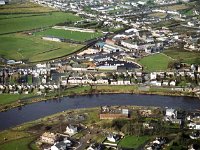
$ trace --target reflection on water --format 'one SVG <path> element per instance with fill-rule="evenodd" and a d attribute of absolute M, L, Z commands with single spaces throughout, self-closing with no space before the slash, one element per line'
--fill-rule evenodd
<path fill-rule="evenodd" d="M 200 109 L 200 100 L 196 98 L 184 97 L 161 96 L 157 95 L 149 95 L 127 94 L 103 94 L 97 95 L 99 94 L 95 95 L 79 96 L 69 97 L 65 97 L 57 99 L 35 103 L 28 105 L 12 109 L 6 112 L 1 112 L 0 115 L 0 130 L 6 129 L 23 123 L 29 121 L 38 119 L 42 117 L 46 116 L 69 109 L 88 108 L 106 105 L 129 105 L 148 106 L 167 107 L 176 108 L 180 108 L 188 110 Z"/>

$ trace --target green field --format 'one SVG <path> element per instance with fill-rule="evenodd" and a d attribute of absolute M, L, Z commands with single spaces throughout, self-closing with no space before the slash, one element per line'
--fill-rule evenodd
<path fill-rule="evenodd" d="M 138 63 L 141 64 L 144 68 L 144 70 L 149 71 L 160 71 L 167 70 L 168 66 L 168 64 L 172 59 L 166 56 L 167 55 L 159 54 L 155 54 L 142 58 L 141 61 L 140 59 Z"/>
<path fill-rule="evenodd" d="M 25 13 L 29 12 L 27 13 L 34 12 L 32 13 L 39 12 L 47 12 L 56 11 L 48 7 L 43 7 L 37 4 L 36 4 L 29 2 L 25 2 L 23 3 L 15 3 L 7 5 L 1 6 L 0 9 L 0 13 Z"/>
<path fill-rule="evenodd" d="M 59 37 L 72 40 L 77 41 L 85 41 L 98 37 L 102 35 L 102 33 L 97 33 L 99 32 L 93 33 L 83 32 L 73 31 L 58 29 L 50 29 L 40 32 L 36 33 L 36 35 L 45 36 L 50 36 Z"/>
<path fill-rule="evenodd" d="M 127 136 L 119 142 L 118 146 L 125 148 L 137 148 L 142 145 L 145 144 L 146 141 L 150 139 L 149 138 L 148 136 L 143 136 L 139 137 L 135 136 Z"/>
<path fill-rule="evenodd" d="M 0 145 L 0 150 L 29 150 L 27 149 L 37 150 L 36 146 L 33 144 L 30 143 L 35 140 L 33 139 L 35 138 L 28 137 L 30 138 L 24 138 L 17 140 L 11 141 L 7 143 Z"/>
<path fill-rule="evenodd" d="M 23 93 L 22 95 L 16 94 L 0 94 L 0 105 L 7 104 L 11 103 L 24 98 L 32 97 L 34 95 L 32 94 L 24 95 Z"/>
<path fill-rule="evenodd" d="M 43 27 L 50 26 L 54 25 L 58 23 L 68 22 L 80 20 L 81 18 L 78 16 L 73 15 L 75 14 L 60 12 L 51 12 L 49 13 L 42 14 L 44 13 L 42 13 L 37 16 L 30 16 L 30 13 L 29 15 L 21 14 L 19 14 L 18 18 L 16 14 L 12 15 L 0 15 L 1 20 L 0 21 L 0 34 L 7 33 L 9 33 L 19 31 L 29 30 L 37 28 L 41 28 Z M 6 17 L 8 19 L 5 19 Z M 4 19 L 2 19 L 3 17 Z"/>
<path fill-rule="evenodd" d="M 21 34 L 16 34 L 14 35 L 0 36 L 0 55 L 4 57 L 9 59 L 20 60 L 25 60 L 29 62 L 43 61 L 67 55 L 76 51 L 82 47 L 83 47 L 83 45 L 73 44 L 58 42 L 46 41 L 39 38 L 40 37 L 29 36 Z"/>
<path fill-rule="evenodd" d="M 164 51 L 165 54 L 175 59 L 178 59 L 182 61 L 183 62 L 190 64 L 200 64 L 200 52 L 194 52 L 186 51 L 179 49 L 173 48 L 175 49 L 169 49 Z"/>

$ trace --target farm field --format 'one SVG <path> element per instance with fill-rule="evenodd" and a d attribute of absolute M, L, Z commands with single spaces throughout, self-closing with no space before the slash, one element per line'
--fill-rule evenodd
<path fill-rule="evenodd" d="M 64 56 L 74 52 L 83 47 L 83 45 L 67 43 L 48 41 L 43 40 L 38 37 L 24 35 L 22 34 L 14 34 L 12 35 L 0 36 L 0 55 L 7 59 L 22 60 L 29 62 L 31 62 L 42 61 L 51 59 Z"/>
<path fill-rule="evenodd" d="M 68 22 L 68 21 L 73 22 L 77 21 L 81 19 L 79 16 L 75 16 L 74 14 L 61 12 L 52 12 L 48 13 L 37 13 L 37 15 L 35 14 L 24 14 L 4 15 L 0 15 L 0 23 L 1 21 L 0 28 L 0 34 L 10 33 L 20 31 L 28 30 L 50 26 L 57 24 L 57 23 Z"/>
<path fill-rule="evenodd" d="M 165 55 L 161 53 L 162 54 L 156 54 L 145 57 L 141 59 L 140 59 L 138 63 L 142 65 L 144 68 L 144 70 L 149 71 L 160 71 L 167 70 L 168 66 L 168 64 L 172 59 Z"/>
<path fill-rule="evenodd" d="M 0 13 L 27 13 L 34 12 L 32 13 L 37 12 L 48 12 L 55 11 L 54 9 L 47 7 L 40 6 L 40 5 L 29 2 L 26 2 L 22 3 L 18 3 L 12 4 L 1 6 Z"/>
<path fill-rule="evenodd" d="M 81 42 L 85 41 L 98 37 L 102 35 L 103 34 L 98 32 L 94 33 L 83 32 L 75 31 L 66 30 L 58 29 L 49 29 L 39 32 L 35 33 L 36 35 L 45 36 L 51 36 L 58 37 L 66 39 L 68 39 L 76 41 L 81 41 Z"/>
<path fill-rule="evenodd" d="M 200 64 L 200 52 L 192 52 L 179 49 L 175 48 L 170 48 L 172 49 L 165 50 L 164 53 L 165 54 L 175 59 L 179 59 L 185 63 L 192 64 Z"/>

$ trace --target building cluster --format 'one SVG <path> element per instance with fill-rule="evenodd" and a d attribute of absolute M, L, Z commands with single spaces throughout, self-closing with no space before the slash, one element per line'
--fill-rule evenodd
<path fill-rule="evenodd" d="M 74 139 L 70 137 L 78 132 L 78 128 L 77 126 L 69 125 L 66 127 L 66 131 L 63 134 L 50 132 L 44 132 L 40 137 L 37 142 L 44 150 L 61 150 L 70 149 L 74 149 L 78 146 L 78 142 Z"/>
<path fill-rule="evenodd" d="M 102 108 L 101 106 L 101 111 L 99 115 L 100 119 L 113 119 L 126 118 L 126 119 L 130 118 L 130 114 L 128 109 L 123 109 L 121 108 L 117 109 L 113 109 L 108 106 L 103 106 Z"/>

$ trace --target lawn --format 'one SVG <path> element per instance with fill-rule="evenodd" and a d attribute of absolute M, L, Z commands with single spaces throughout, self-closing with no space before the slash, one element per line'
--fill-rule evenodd
<path fill-rule="evenodd" d="M 118 146 L 125 148 L 135 148 L 133 149 L 137 148 L 142 145 L 145 144 L 146 141 L 150 139 L 149 138 L 148 136 L 143 136 L 139 137 L 135 136 L 127 136 L 119 142 Z"/>
<path fill-rule="evenodd" d="M 38 12 L 45 12 L 56 11 L 53 9 L 48 7 L 44 7 L 34 3 L 29 2 L 26 2 L 22 3 L 15 3 L 7 5 L 1 6 L 0 13 L 23 13 Z"/>
<path fill-rule="evenodd" d="M 37 150 L 36 146 L 33 144 L 30 143 L 35 139 L 31 137 L 28 138 L 24 138 L 17 140 L 11 141 L 7 143 L 0 145 L 0 149 L 5 150 L 29 150 L 27 149 Z"/>
<path fill-rule="evenodd" d="M 81 19 L 79 16 L 75 16 L 74 14 L 61 12 L 49 12 L 51 13 L 39 14 L 38 17 L 35 13 L 33 16 L 27 15 L 23 15 L 21 14 L 20 13 L 18 18 L 16 14 L 14 16 L 4 15 L 0 15 L 1 20 L 0 29 L 0 34 L 7 33 L 9 33 L 19 31 L 29 30 L 39 28 L 43 28 L 43 27 L 55 25 L 55 24 L 60 23 L 72 21 L 73 22 L 77 21 Z M 6 17 L 8 19 L 5 19 Z M 3 17 L 4 19 L 2 19 Z"/>
<path fill-rule="evenodd" d="M 97 33 L 93 33 L 83 32 L 73 31 L 58 29 L 47 29 L 49 30 L 40 31 L 42 32 L 37 32 L 36 35 L 45 36 L 51 36 L 58 37 L 66 39 L 68 39 L 76 41 L 86 41 L 97 37 L 102 36 L 102 33 L 96 32 Z"/>
<path fill-rule="evenodd" d="M 16 34 L 14 35 L 0 36 L 0 55 L 8 59 L 21 60 L 25 60 L 29 62 L 31 62 L 42 61 L 51 59 L 64 56 L 74 52 L 83 47 L 83 45 L 66 43 L 47 41 L 40 39 L 39 37 L 29 36 L 21 34 Z"/>
<path fill-rule="evenodd" d="M 172 59 L 161 53 L 162 54 L 155 54 L 145 57 L 140 60 L 139 61 L 138 63 L 142 65 L 144 68 L 144 70 L 149 71 L 160 71 L 167 70 L 168 66 L 168 64 Z"/>
<path fill-rule="evenodd" d="M 200 52 L 195 52 L 185 51 L 180 49 L 174 48 L 170 48 L 172 49 L 165 50 L 164 53 L 169 56 L 175 59 L 178 59 L 186 63 L 191 64 L 200 64 Z"/>
<path fill-rule="evenodd" d="M 23 95 L 25 94 L 19 95 L 21 94 L 0 94 L 0 105 L 7 104 L 11 103 L 24 98 L 32 97 L 33 95 L 34 94 Z"/>

